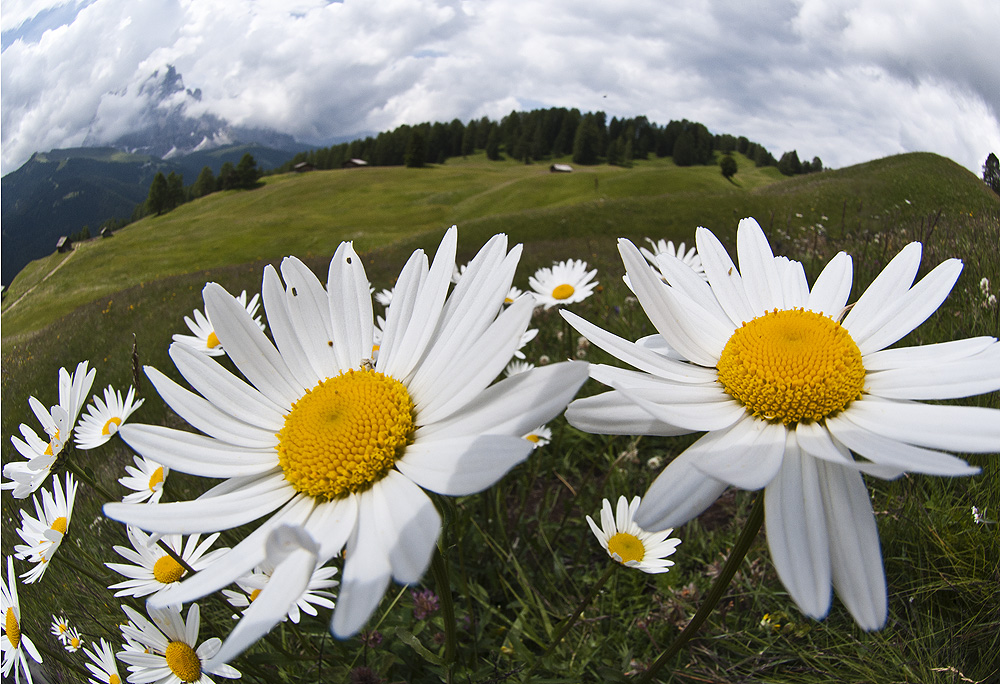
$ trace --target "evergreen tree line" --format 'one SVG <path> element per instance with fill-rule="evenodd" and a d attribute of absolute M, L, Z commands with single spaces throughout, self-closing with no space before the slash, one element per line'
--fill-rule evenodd
<path fill-rule="evenodd" d="M 171 210 L 184 203 L 207 195 L 217 191 L 239 189 L 251 189 L 257 186 L 263 172 L 259 169 L 253 156 L 246 152 L 235 167 L 231 162 L 226 162 L 221 166 L 219 176 L 215 177 L 210 167 L 204 166 L 196 181 L 190 186 L 184 186 L 183 175 L 172 171 L 168 175 L 158 172 L 153 178 L 146 201 L 133 213 L 133 220 L 152 214 L 160 215 Z"/>
<path fill-rule="evenodd" d="M 569 156 L 575 164 L 590 165 L 604 163 L 629 167 L 634 160 L 670 156 L 678 166 L 716 164 L 716 153 L 739 152 L 753 161 L 756 166 L 776 166 L 788 175 L 823 170 L 818 156 L 811 162 L 800 163 L 796 151 L 781 156 L 789 158 L 784 166 L 763 146 L 742 136 L 714 135 L 703 124 L 686 120 L 672 121 L 662 127 L 643 116 L 608 120 L 604 111 L 582 113 L 577 109 L 551 108 L 526 112 L 513 111 L 498 122 L 485 117 L 464 123 L 459 118 L 447 123 L 425 123 L 401 126 L 377 135 L 300 153 L 274 172 L 287 172 L 298 164 L 306 163 L 317 169 L 339 168 L 352 159 L 362 159 L 371 165 L 419 167 L 429 163 L 441 164 L 451 157 L 466 156 L 482 150 L 491 161 L 507 158 L 527 163 Z"/>

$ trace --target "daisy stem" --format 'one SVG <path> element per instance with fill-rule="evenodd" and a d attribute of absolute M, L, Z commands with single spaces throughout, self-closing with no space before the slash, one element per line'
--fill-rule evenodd
<path fill-rule="evenodd" d="M 607 569 L 591 588 L 588 593 L 570 616 L 565 619 L 553 637 L 550 644 L 525 673 L 523 681 L 529 681 L 531 675 L 546 657 L 557 647 L 571 627 L 575 625 L 580 615 L 610 578 L 616 569 L 620 567 L 616 562 L 608 563 Z"/>
<path fill-rule="evenodd" d="M 117 501 L 116 497 L 112 496 L 106 489 L 92 478 L 81 468 L 75 463 L 75 459 L 67 457 L 64 461 L 68 470 L 79 479 L 98 492 L 107 501 Z"/>
<path fill-rule="evenodd" d="M 735 544 L 720 574 L 716 579 L 695 615 L 670 646 L 657 659 L 641 677 L 637 680 L 637 684 L 645 684 L 652 681 L 658 671 L 679 652 L 682 647 L 693 637 L 707 619 L 721 599 L 756 538 L 764 519 L 764 494 L 762 491 L 757 497 L 746 524 Z"/>
<path fill-rule="evenodd" d="M 162 539 L 157 539 L 157 546 L 161 549 L 172 559 L 180 565 L 188 576 L 195 574 L 197 571 L 184 560 L 181 555 L 167 545 Z"/>
<path fill-rule="evenodd" d="M 435 549 L 431 566 L 440 602 L 445 631 L 445 646 L 444 661 L 445 665 L 450 667 L 455 657 L 456 633 L 456 624 L 448 570 L 440 546 Z"/>

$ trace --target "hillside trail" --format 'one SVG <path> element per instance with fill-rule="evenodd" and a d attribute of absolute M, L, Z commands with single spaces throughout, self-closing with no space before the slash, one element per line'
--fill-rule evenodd
<path fill-rule="evenodd" d="M 13 309 L 39 285 L 43 283 L 54 274 L 75 254 L 76 250 L 74 249 L 69 251 L 66 257 L 62 260 L 47 274 L 37 283 L 28 289 L 0 314 L 0 316 L 7 313 Z"/>

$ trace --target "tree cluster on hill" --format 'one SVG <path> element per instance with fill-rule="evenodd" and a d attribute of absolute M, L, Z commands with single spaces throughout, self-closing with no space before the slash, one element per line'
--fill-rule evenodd
<path fill-rule="evenodd" d="M 351 159 L 364 159 L 369 165 L 418 167 L 429 163 L 440 164 L 451 158 L 484 151 L 489 160 L 511 159 L 527 163 L 567 156 L 579 165 L 606 164 L 630 166 L 634 160 L 670 156 L 680 166 L 716 164 L 716 153 L 740 152 L 759 166 L 777 166 L 778 162 L 763 146 L 744 137 L 712 134 L 705 125 L 684 119 L 661 126 L 642 116 L 608 120 L 605 111 L 582 113 L 577 109 L 550 108 L 525 112 L 513 111 L 498 122 L 485 117 L 464 123 L 458 119 L 445 123 L 425 123 L 401 126 L 377 135 L 299 153 L 285 164 L 275 169 L 275 173 L 287 172 L 304 163 L 318 169 L 340 168 Z M 799 164 L 797 173 L 823 169 L 817 157 L 812 164 Z"/>
<path fill-rule="evenodd" d="M 157 173 L 153 180 L 145 203 L 137 210 L 140 216 L 151 214 L 159 215 L 169 211 L 184 203 L 218 191 L 240 189 L 251 189 L 257 186 L 263 173 L 250 153 L 246 153 L 235 167 L 231 162 L 224 162 L 217 179 L 209 166 L 203 167 L 195 183 L 188 187 L 183 186 L 183 175 L 172 172 L 166 176 L 161 172 Z"/>

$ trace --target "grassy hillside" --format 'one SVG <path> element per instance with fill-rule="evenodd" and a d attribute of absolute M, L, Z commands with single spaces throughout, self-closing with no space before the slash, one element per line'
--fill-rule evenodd
<path fill-rule="evenodd" d="M 514 284 L 524 289 L 533 270 L 556 259 L 583 258 L 599 270 L 600 289 L 572 310 L 617 334 L 634 339 L 654 331 L 625 288 L 615 237 L 691 239 L 696 225 L 708 226 L 730 247 L 739 217 L 757 216 L 776 252 L 803 261 L 810 278 L 841 248 L 854 256 L 855 286 L 852 302 L 903 244 L 917 238 L 925 243 L 921 275 L 947 257 L 960 257 L 966 266 L 946 304 L 901 345 L 998 334 L 1000 307 L 983 306 L 980 279 L 1000 285 L 1000 201 L 978 178 L 947 159 L 928 154 L 909 154 L 790 180 L 742 160 L 736 186 L 725 181 L 715 168 L 676 168 L 666 159 L 637 164 L 633 169 L 597 167 L 565 175 L 548 174 L 547 168 L 471 159 L 429 169 L 364 169 L 272 178 L 259 190 L 213 196 L 130 227 L 109 240 L 86 242 L 68 259 L 58 254 L 25 268 L 3 303 L 2 410 L 5 460 L 15 453 L 8 438 L 22 421 L 37 428 L 26 401 L 32 394 L 48 406 L 56 401 L 56 371 L 88 358 L 99 370 L 94 389 L 132 384 L 132 355 L 180 380 L 166 353 L 172 333 L 186 332 L 181 318 L 202 305 L 201 288 L 210 279 L 233 291 L 259 292 L 262 267 L 296 253 L 324 280 L 331 253 L 341 239 L 354 239 L 375 289 L 390 287 L 409 253 L 418 247 L 434 250 L 446 225 L 459 223 L 459 262 L 470 258 L 490 235 L 502 231 L 525 246 Z M 882 632 L 863 633 L 838 601 L 822 623 L 803 618 L 786 595 L 761 534 L 714 616 L 674 664 L 675 681 L 807 683 L 834 681 L 989 681 L 1000 672 L 1000 610 L 995 599 L 1000 567 L 998 526 L 975 525 L 968 511 L 973 504 L 995 521 L 1000 510 L 1000 457 L 976 454 L 967 460 L 984 470 L 978 477 L 948 479 L 915 475 L 893 481 L 867 480 L 881 535 L 890 595 L 890 622 Z M 450 520 L 445 540 L 463 635 L 453 681 L 488 681 L 529 665 L 547 647 L 557 624 L 585 597 L 609 561 L 588 533 L 582 516 L 598 514 L 602 497 L 642 494 L 660 468 L 694 438 L 610 437 L 580 434 L 559 418 L 551 424 L 554 440 L 486 493 L 438 501 Z M 635 681 L 620 673 L 647 666 L 695 612 L 746 518 L 753 494 L 729 492 L 705 514 L 677 531 L 683 541 L 670 574 L 653 576 L 619 570 L 538 672 L 543 681 Z M 75 568 L 91 557 L 114 561 L 110 546 L 124 543 L 121 526 L 100 516 L 100 505 L 120 491 L 117 481 L 133 454 L 117 439 L 96 450 L 65 455 L 112 493 L 109 497 L 81 485 L 70 532 L 41 585 L 20 587 L 25 634 L 48 645 L 47 663 L 72 681 L 78 665 L 45 635 L 50 612 L 64 613 L 91 638 L 117 639 L 120 604 L 103 587 L 121 579 L 97 563 L 86 564 L 98 576 L 87 582 Z M 446 678 L 426 653 L 439 654 L 442 618 L 411 619 L 412 597 L 394 585 L 372 622 L 387 638 L 381 647 L 326 639 L 325 613 L 273 638 L 287 658 L 264 643 L 236 662 L 246 681 L 346 681 L 349 667 L 368 664 L 389 681 L 436 682 Z M 573 353 L 595 363 L 613 363 L 606 353 L 577 344 L 555 311 L 536 311 L 530 326 L 541 331 L 525 352 L 535 364 Z M 136 420 L 183 427 L 142 378 L 146 401 Z M 171 472 L 164 500 L 184 500 L 204 491 L 202 480 Z M 215 634 L 224 637 L 231 611 L 219 598 L 200 602 Z M 31 505 L 3 495 L 4 552 L 16 541 L 17 508 Z M 964 402 L 1000 409 L 1000 395 L 993 393 Z"/>
<path fill-rule="evenodd" d="M 632 170 L 606 166 L 578 169 L 574 174 L 551 174 L 543 164 L 491 163 L 480 157 L 424 169 L 384 168 L 325 171 L 268 178 L 265 186 L 253 191 L 218 193 L 185 205 L 169 213 L 132 224 L 106 240 L 94 240 L 78 245 L 72 259 L 42 285 L 38 282 L 66 257 L 58 253 L 32 263 L 14 280 L 2 306 L 5 337 L 37 329 L 86 302 L 156 278 L 287 255 L 328 254 L 344 239 L 354 240 L 361 251 L 384 245 L 406 237 L 493 215 L 516 214 L 525 211 L 639 197 L 668 197 L 692 192 L 718 198 L 743 194 L 781 178 L 773 168 L 759 169 L 743 159 L 736 186 L 724 180 L 715 167 L 676 168 L 669 159 L 638 163 Z M 11 305 L 31 288 L 35 289 L 15 306 Z"/>

